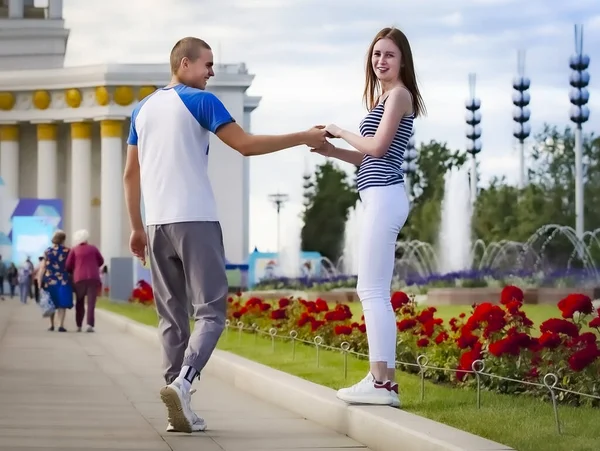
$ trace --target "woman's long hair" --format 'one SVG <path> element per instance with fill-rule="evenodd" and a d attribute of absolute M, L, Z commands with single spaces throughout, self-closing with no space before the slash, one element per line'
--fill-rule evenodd
<path fill-rule="evenodd" d="M 400 50 L 402 63 L 400 67 L 399 78 L 412 95 L 414 116 L 422 116 L 426 114 L 426 108 L 418 87 L 415 73 L 412 53 L 410 44 L 405 34 L 396 28 L 390 28 L 388 27 L 383 29 L 376 35 L 371 44 L 368 51 L 366 66 L 366 78 L 363 98 L 366 106 L 369 111 L 373 109 L 382 93 L 381 86 L 372 66 L 372 55 L 375 44 L 380 40 L 386 38 L 391 39 Z"/>

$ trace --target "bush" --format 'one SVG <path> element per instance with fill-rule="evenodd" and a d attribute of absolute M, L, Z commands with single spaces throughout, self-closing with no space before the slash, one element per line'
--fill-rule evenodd
<path fill-rule="evenodd" d="M 450 370 L 444 371 L 427 368 L 424 375 L 431 380 L 465 386 L 473 385 L 476 380 L 471 367 L 476 360 L 484 360 L 485 372 L 501 377 L 540 383 L 545 374 L 555 373 L 562 388 L 598 396 L 600 391 L 596 378 L 600 372 L 600 352 L 597 334 L 586 329 L 600 331 L 600 311 L 595 311 L 590 298 L 581 294 L 571 294 L 557 304 L 560 317 L 548 319 L 540 325 L 538 333 L 534 335 L 533 324 L 522 309 L 524 292 L 515 286 L 507 286 L 503 289 L 499 305 L 484 303 L 474 305 L 469 314 L 463 313 L 446 323 L 436 316 L 436 307 L 420 307 L 405 292 L 395 292 L 390 300 L 396 315 L 398 334 L 397 357 L 401 369 L 414 372 L 420 370 L 415 365 L 420 355 L 427 356 L 428 366 Z M 296 331 L 299 339 L 313 341 L 318 334 L 323 340 L 323 344 L 338 347 L 344 342 L 349 342 L 351 351 L 368 354 L 364 317 L 355 321 L 348 305 L 338 304 L 332 308 L 324 300 L 308 301 L 301 299 L 283 298 L 275 302 L 268 302 L 256 297 L 244 301 L 237 295 L 228 299 L 228 318 L 234 326 L 240 321 L 247 327 L 257 327 L 265 332 L 274 327 L 279 335 L 289 337 L 292 330 Z M 549 393 L 546 388 L 490 377 L 481 377 L 481 385 L 487 389 L 503 393 L 528 393 L 547 398 Z M 599 401 L 560 391 L 558 398 L 575 405 L 582 403 L 597 405 Z"/>

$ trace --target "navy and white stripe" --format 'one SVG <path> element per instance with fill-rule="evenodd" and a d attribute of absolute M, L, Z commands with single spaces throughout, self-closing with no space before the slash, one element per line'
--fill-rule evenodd
<path fill-rule="evenodd" d="M 380 158 L 365 155 L 359 168 L 357 176 L 357 186 L 359 191 L 375 186 L 386 186 L 403 183 L 403 173 L 402 166 L 404 159 L 404 155 L 413 129 L 414 113 L 403 117 L 399 124 L 393 140 L 384 156 Z M 381 121 L 383 115 L 385 104 L 385 100 L 366 115 L 360 124 L 359 128 L 361 135 L 365 137 L 374 136 Z"/>

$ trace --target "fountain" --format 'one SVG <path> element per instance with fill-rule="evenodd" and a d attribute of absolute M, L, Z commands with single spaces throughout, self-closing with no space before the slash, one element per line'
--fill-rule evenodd
<path fill-rule="evenodd" d="M 363 208 L 362 203 L 358 202 L 349 212 L 345 227 L 344 242 L 343 252 L 336 265 L 336 269 L 341 273 L 347 275 L 357 275 L 358 271 L 358 244 L 360 232 L 362 209 Z"/>
<path fill-rule="evenodd" d="M 302 276 L 301 267 L 301 234 L 302 222 L 297 211 L 288 211 L 282 225 L 282 230 L 285 231 L 282 235 L 281 246 L 279 253 L 278 265 L 279 269 L 278 273 L 278 277 L 295 278 Z"/>
<path fill-rule="evenodd" d="M 445 186 L 441 217 L 441 225 L 438 245 L 440 250 L 439 270 L 444 273 L 459 271 L 470 269 L 472 264 L 471 245 L 471 225 L 472 207 L 470 197 L 470 190 L 468 174 L 463 168 L 452 168 L 445 174 Z"/>

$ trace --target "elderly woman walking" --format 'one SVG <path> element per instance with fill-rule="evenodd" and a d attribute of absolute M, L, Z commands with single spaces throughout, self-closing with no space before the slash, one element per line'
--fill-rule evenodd
<path fill-rule="evenodd" d="M 95 322 L 95 308 L 97 295 L 101 286 L 100 269 L 104 263 L 104 259 L 97 247 L 89 243 L 89 234 L 87 230 L 80 230 L 74 233 L 74 246 L 71 250 L 67 259 L 66 266 L 67 270 L 73 274 L 74 289 L 76 296 L 75 313 L 76 319 L 77 331 L 81 333 L 84 316 L 86 312 L 84 299 L 87 297 L 87 332 L 94 332 Z"/>
<path fill-rule="evenodd" d="M 73 292 L 70 278 L 65 266 L 69 253 L 69 249 L 64 244 L 66 240 L 66 236 L 65 232 L 61 230 L 57 230 L 52 239 L 52 244 L 44 253 L 44 260 L 41 262 L 38 274 L 38 283 L 40 287 L 48 293 L 55 306 L 59 322 L 59 332 L 66 332 L 64 325 L 66 310 L 73 308 Z M 52 314 L 50 318 L 51 326 L 49 330 L 54 331 L 55 325 L 54 320 L 56 315 Z"/>

